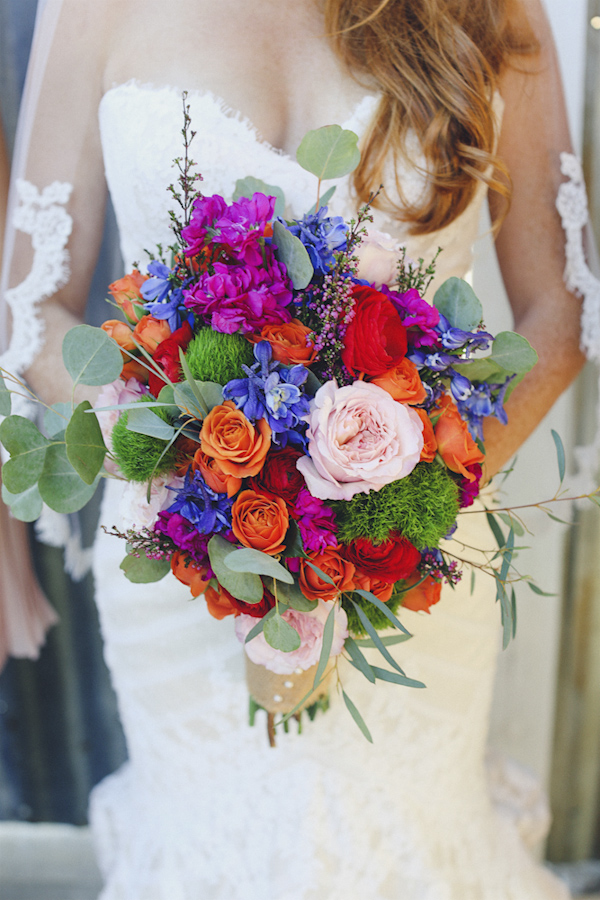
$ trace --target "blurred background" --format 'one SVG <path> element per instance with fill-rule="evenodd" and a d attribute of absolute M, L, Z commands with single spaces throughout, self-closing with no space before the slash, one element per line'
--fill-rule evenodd
<path fill-rule="evenodd" d="M 89 788 L 124 761 L 126 753 L 113 694 L 103 660 L 90 575 L 75 583 L 63 571 L 63 550 L 38 542 L 32 527 L 29 534 L 36 573 L 44 591 L 61 619 L 51 631 L 37 661 L 9 659 L 0 675 L 0 897 L 7 900 L 85 900 L 96 896 L 99 881 L 85 827 Z M 521 554 L 520 567 L 552 596 L 538 596 L 523 585 L 518 592 L 518 639 L 501 656 L 490 739 L 496 758 L 507 755 L 539 779 L 550 797 L 553 823 L 546 846 L 539 848 L 580 893 L 600 890 L 600 516 L 591 506 L 557 513 L 574 524 L 562 526 L 534 510 L 527 517 L 536 540 Z M 575 149 L 583 158 L 596 233 L 600 235 L 600 0 L 546 0 L 559 52 Z M 552 412 L 520 453 L 517 466 L 506 484 L 506 501 L 524 503 L 554 496 L 559 481 L 551 429 L 559 432 L 573 459 L 573 447 L 592 437 L 597 374 L 589 370 Z M 36 0 L 0 0 L 0 93 L 4 131 L 10 155 L 35 17 Z M 508 310 L 486 221 L 476 252 L 475 287 L 486 308 L 486 325 L 492 332 L 511 326 Z M 103 320 L 106 285 L 122 274 L 112 213 L 109 209 L 104 244 L 89 303 L 89 320 L 95 324 Z M 84 548 L 93 541 L 97 503 L 77 523 Z M 505 794 L 519 785 L 504 784 Z M 0 567 L 11 562 L 1 555 Z"/>

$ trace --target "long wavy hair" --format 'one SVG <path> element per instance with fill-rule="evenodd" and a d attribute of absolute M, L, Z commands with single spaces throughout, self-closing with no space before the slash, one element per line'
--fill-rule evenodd
<path fill-rule="evenodd" d="M 502 68 L 539 51 L 538 43 L 518 0 L 324 0 L 325 27 L 335 51 L 355 78 L 382 92 L 378 110 L 364 143 L 361 162 L 353 176 L 356 195 L 364 202 L 383 180 L 391 149 L 395 161 L 410 158 L 407 137 L 417 135 L 425 161 L 427 182 L 430 187 L 416 202 L 408 202 L 396 175 L 399 205 L 392 202 L 389 193 L 382 191 L 374 204 L 392 210 L 395 217 L 410 224 L 412 234 L 427 234 L 450 224 L 468 205 L 481 181 L 510 201 L 510 178 L 506 167 L 496 155 L 497 127 L 492 102 Z"/>

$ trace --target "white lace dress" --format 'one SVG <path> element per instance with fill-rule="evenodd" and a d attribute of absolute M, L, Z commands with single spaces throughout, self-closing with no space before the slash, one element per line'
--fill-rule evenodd
<path fill-rule="evenodd" d="M 371 728 L 375 744 L 367 744 L 335 693 L 329 712 L 306 724 L 302 734 L 279 734 L 277 749 L 269 749 L 263 719 L 250 728 L 242 649 L 234 635 L 232 618 L 217 622 L 209 615 L 202 599 L 190 600 L 188 589 L 170 578 L 150 587 L 129 584 L 118 567 L 125 549 L 119 541 L 100 532 L 95 549 L 95 579 L 106 652 L 127 737 L 130 762 L 94 789 L 91 807 L 93 828 L 106 881 L 101 900 L 462 900 L 564 900 L 567 891 L 527 855 L 514 825 L 491 807 L 484 766 L 487 725 L 499 636 L 499 614 L 492 585 L 480 578 L 472 596 L 468 578 L 426 615 L 404 612 L 401 618 L 415 637 L 396 651 L 405 671 L 428 686 L 418 691 L 380 683 L 374 688 L 348 666 L 343 672 L 344 687 Z M 107 175 L 118 220 L 126 265 L 145 261 L 144 249 L 169 243 L 167 186 L 175 177 L 170 161 L 180 153 L 181 101 L 178 91 L 128 84 L 111 89 L 101 101 L 100 120 Z M 191 116 L 197 134 L 192 153 L 204 176 L 203 191 L 230 198 L 237 178 L 252 174 L 284 189 L 291 212 L 301 215 L 314 202 L 315 180 L 292 159 L 260 142 L 250 124 L 228 112 L 210 95 L 191 95 Z M 481 191 L 470 208 L 449 229 L 408 244 L 409 255 L 429 257 L 441 245 L 438 279 L 467 273 L 478 225 Z M 101 520 L 109 526 L 118 524 L 119 484 L 114 482 L 107 491 Z M 366 98 L 346 125 L 361 133 L 373 109 L 374 99 Z M 473 515 L 464 542 L 490 546 L 490 538 Z M 347 185 L 340 185 L 330 207 L 335 214 L 351 215 Z M 419 178 L 407 171 L 405 191 L 420 190 Z"/>

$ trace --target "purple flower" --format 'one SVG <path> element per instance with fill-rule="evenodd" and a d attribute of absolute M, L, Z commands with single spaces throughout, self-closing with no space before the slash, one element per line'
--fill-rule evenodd
<path fill-rule="evenodd" d="M 303 488 L 299 493 L 293 512 L 296 519 L 305 550 L 310 551 L 320 552 L 327 547 L 338 547 L 336 535 L 335 515 L 333 510 L 320 500 L 312 496 L 307 489 Z"/>
<path fill-rule="evenodd" d="M 182 231 L 182 236 L 186 244 L 186 253 L 192 256 L 197 255 L 207 243 L 221 244 L 238 260 L 253 266 L 259 266 L 262 260 L 265 226 L 273 218 L 276 199 L 257 192 L 250 198 L 242 198 L 228 205 L 220 195 L 199 198 L 195 201 L 190 223 Z"/>
<path fill-rule="evenodd" d="M 334 252 L 345 248 L 347 239 L 347 227 L 342 217 L 327 217 L 327 207 L 321 207 L 316 214 L 307 214 L 301 220 L 288 223 L 280 220 L 291 233 L 300 239 L 307 251 L 315 272 L 323 275 L 330 271 L 334 263 Z"/>
<path fill-rule="evenodd" d="M 436 328 L 439 321 L 440 315 L 437 309 L 426 302 L 414 288 L 402 293 L 391 290 L 384 284 L 381 289 L 390 299 L 399 313 L 404 325 L 409 331 L 408 339 L 410 344 L 415 347 L 426 346 L 431 346 L 437 343 L 439 337 Z"/>
<path fill-rule="evenodd" d="M 210 197 L 199 197 L 194 201 L 192 214 L 190 222 L 182 231 L 182 237 L 186 244 L 185 249 L 186 254 L 190 256 L 197 256 L 207 243 L 207 238 L 211 238 L 213 231 L 213 224 L 223 213 L 227 207 L 225 199 L 218 195 L 214 195 Z"/>
<path fill-rule="evenodd" d="M 447 350 L 462 349 L 470 351 L 479 349 L 484 350 L 488 348 L 494 339 L 492 335 L 484 331 L 468 332 L 452 326 L 450 324 L 443 314 L 439 313 L 439 322 L 436 330 L 437 330 L 440 336 L 442 345 Z"/>
<path fill-rule="evenodd" d="M 167 513 L 178 513 L 195 527 L 198 532 L 205 534 L 213 534 L 231 528 L 231 507 L 234 500 L 225 494 L 215 492 L 207 485 L 198 471 L 194 473 L 190 467 L 186 474 L 183 486 L 177 491 L 175 501 L 167 508 Z"/>
<path fill-rule="evenodd" d="M 178 513 L 164 511 L 159 513 L 157 521 L 154 526 L 154 530 L 168 536 L 178 548 L 190 554 L 199 563 L 206 566 L 209 562 L 207 546 L 212 534 L 201 534 L 191 522 Z"/>
<path fill-rule="evenodd" d="M 184 291 L 184 305 L 199 315 L 210 318 L 213 330 L 230 334 L 239 331 L 243 333 L 259 332 L 265 324 L 277 324 L 290 322 L 292 316 L 286 308 L 292 298 L 292 292 L 285 267 L 267 254 L 267 266 L 261 269 L 251 266 L 214 263 L 213 274 L 205 273 L 193 287 Z"/>

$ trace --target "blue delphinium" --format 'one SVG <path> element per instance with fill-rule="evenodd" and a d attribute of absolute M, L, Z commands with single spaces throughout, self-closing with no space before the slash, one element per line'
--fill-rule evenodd
<path fill-rule="evenodd" d="M 207 485 L 199 472 L 193 472 L 191 466 L 185 475 L 184 484 L 177 492 L 175 502 L 168 508 L 167 513 L 178 513 L 194 525 L 199 533 L 214 533 L 231 529 L 231 508 L 233 501 L 227 494 L 215 492 Z"/>
<path fill-rule="evenodd" d="M 286 228 L 293 234 L 301 240 L 309 255 L 311 263 L 316 273 L 323 275 L 330 271 L 334 263 L 334 251 L 345 249 L 346 245 L 348 227 L 342 217 L 327 217 L 327 207 L 320 207 L 316 213 L 305 215 L 301 220 L 291 223 L 283 222 Z"/>
<path fill-rule="evenodd" d="M 447 350 L 454 350 L 459 349 L 470 352 L 474 350 L 484 350 L 488 348 L 494 339 L 492 335 L 484 331 L 468 332 L 452 326 L 450 324 L 443 314 L 439 312 L 439 321 L 435 329 L 439 333 L 442 346 Z"/>
<path fill-rule="evenodd" d="M 272 359 L 271 345 L 264 340 L 255 344 L 254 353 L 257 362 L 251 366 L 242 365 L 248 377 L 230 380 L 223 388 L 223 396 L 225 400 L 233 400 L 237 408 L 241 410 L 249 421 L 254 422 L 260 418 L 265 418 L 272 430 L 274 443 L 284 447 L 288 440 L 303 443 L 303 437 L 296 428 L 309 411 L 309 401 L 302 389 L 308 374 L 306 368 L 301 365 L 286 367 Z"/>
<path fill-rule="evenodd" d="M 184 297 L 182 287 L 173 287 L 171 279 L 172 271 L 167 265 L 157 260 L 152 260 L 148 266 L 148 272 L 151 277 L 144 282 L 141 288 L 141 294 L 145 301 L 146 311 L 158 319 L 166 320 L 172 333 L 182 326 L 183 321 L 190 318 L 190 311 L 183 305 Z"/>
<path fill-rule="evenodd" d="M 509 378 L 502 384 L 494 384 L 480 383 L 472 384 L 470 391 L 463 390 L 459 397 L 451 383 L 451 389 L 456 401 L 461 416 L 466 419 L 470 433 L 476 439 L 483 441 L 483 421 L 486 417 L 495 416 L 502 424 L 506 425 L 508 420 L 503 404 L 507 388 L 513 378 Z"/>

